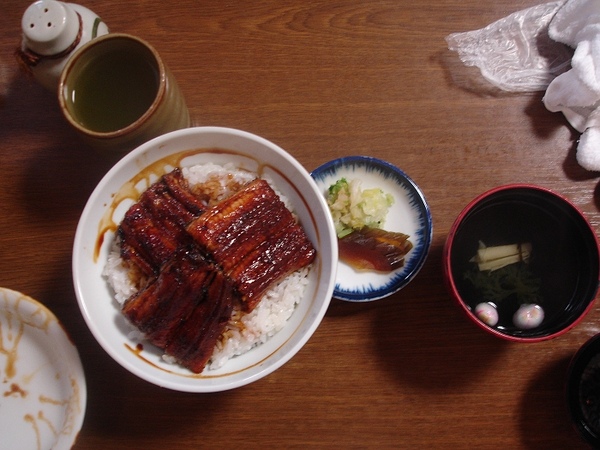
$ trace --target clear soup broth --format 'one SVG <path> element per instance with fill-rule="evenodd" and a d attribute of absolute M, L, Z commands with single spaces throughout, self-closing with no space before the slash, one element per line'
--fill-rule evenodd
<path fill-rule="evenodd" d="M 469 260 L 476 254 L 480 240 L 488 246 L 530 242 L 533 248 L 529 265 L 533 276 L 540 279 L 539 302 L 545 312 L 545 319 L 537 329 L 521 330 L 513 325 L 513 316 L 520 304 L 514 294 L 496 304 L 500 319 L 495 327 L 505 333 L 517 336 L 540 336 L 549 334 L 576 319 L 589 303 L 580 300 L 593 298 L 598 284 L 598 259 L 596 242 L 583 232 L 587 226 L 581 217 L 574 214 L 566 215 L 567 205 L 561 205 L 550 199 L 550 195 L 540 191 L 532 194 L 525 190 L 520 194 L 501 192 L 491 196 L 468 215 L 455 235 L 451 261 L 454 280 L 458 290 L 472 311 L 478 303 L 487 301 L 463 275 L 473 269 L 474 263 Z M 498 202 L 498 196 L 507 198 Z"/>

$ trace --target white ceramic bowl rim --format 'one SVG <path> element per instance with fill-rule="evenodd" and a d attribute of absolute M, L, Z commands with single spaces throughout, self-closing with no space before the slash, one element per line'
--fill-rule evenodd
<path fill-rule="evenodd" d="M 157 385 L 175 390 L 194 392 L 213 392 L 236 388 L 260 379 L 283 365 L 299 351 L 318 327 L 327 309 L 333 292 L 337 259 L 337 242 L 332 221 L 327 213 L 327 207 L 310 175 L 293 157 L 276 145 L 251 133 L 224 127 L 196 127 L 171 132 L 147 142 L 125 156 L 105 175 L 91 195 L 83 211 L 75 236 L 73 254 L 73 276 L 79 307 L 91 332 L 107 353 L 128 370 L 143 379 Z M 101 275 L 104 258 L 96 258 L 99 262 L 92 262 L 97 240 L 102 243 L 101 252 L 109 244 L 98 237 L 103 215 L 119 189 L 135 175 L 172 154 L 193 153 L 190 157 L 221 158 L 223 163 L 234 157 L 226 152 L 207 151 L 206 149 L 224 149 L 235 152 L 236 163 L 244 164 L 253 158 L 261 161 L 268 169 L 273 164 L 271 177 L 277 177 L 276 169 L 284 172 L 274 182 L 292 202 L 307 232 L 317 247 L 317 256 L 305 302 L 301 302 L 285 327 L 267 342 L 245 354 L 231 360 L 213 374 L 196 376 L 180 368 L 160 367 L 160 361 L 144 362 L 131 349 L 127 350 L 127 336 L 118 330 L 123 327 L 115 322 L 125 320 L 111 302 L 112 297 Z M 197 149 L 195 154 L 189 149 Z M 193 165 L 188 161 L 183 165 Z"/>

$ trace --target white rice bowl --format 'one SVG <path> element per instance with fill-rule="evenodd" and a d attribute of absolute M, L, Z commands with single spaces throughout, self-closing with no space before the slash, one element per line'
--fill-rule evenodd
<path fill-rule="evenodd" d="M 76 233 L 73 256 L 73 278 L 79 305 L 88 326 L 102 347 L 121 365 L 138 376 L 157 385 L 176 390 L 192 392 L 212 392 L 236 388 L 260 379 L 280 367 L 297 353 L 315 331 L 324 315 L 332 296 L 337 262 L 337 241 L 327 206 L 310 176 L 295 159 L 275 145 L 255 135 L 232 129 L 213 127 L 200 127 L 176 131 L 150 141 L 127 155 L 110 170 L 93 192 L 82 214 Z M 242 169 L 236 176 L 255 178 L 256 174 L 270 182 L 289 208 L 295 213 L 317 251 L 316 259 L 311 266 L 295 273 L 270 289 L 253 312 L 243 317 L 244 325 L 240 330 L 230 330 L 223 345 L 218 345 L 209 366 L 200 374 L 195 374 L 163 356 L 161 350 L 145 342 L 120 312 L 120 304 L 136 291 L 121 263 L 115 244 L 115 229 L 134 199 L 165 173 L 169 172 L 179 166 L 190 184 L 195 184 L 209 173 Z"/>
<path fill-rule="evenodd" d="M 231 358 L 245 353 L 255 346 L 262 344 L 282 329 L 292 315 L 299 300 L 303 297 L 310 269 L 310 265 L 291 274 L 271 287 L 262 297 L 255 309 L 246 315 L 236 310 L 235 317 L 224 332 L 224 337 L 218 342 L 213 354 L 207 365 L 209 370 L 219 369 Z M 212 202 L 221 201 L 238 191 L 231 186 L 242 186 L 257 178 L 256 174 L 238 169 L 231 163 L 223 164 L 206 163 L 182 168 L 182 175 L 192 188 L 210 182 Z M 108 256 L 103 273 L 114 292 L 116 303 L 119 310 L 127 299 L 137 292 L 138 288 L 126 264 L 121 258 L 118 242 L 114 239 L 112 249 Z M 129 336 L 145 345 L 150 345 L 133 325 Z M 288 199 L 279 192 L 272 181 L 265 177 L 265 179 L 275 191 L 286 206 L 291 209 Z M 169 363 L 178 364 L 173 358 L 165 354 L 162 358 Z"/>

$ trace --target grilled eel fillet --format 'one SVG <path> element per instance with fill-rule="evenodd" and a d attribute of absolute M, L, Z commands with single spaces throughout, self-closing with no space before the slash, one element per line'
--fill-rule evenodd
<path fill-rule="evenodd" d="M 179 248 L 162 268 L 158 276 L 151 281 L 147 286 L 125 302 L 122 311 L 132 324 L 145 334 L 146 339 L 173 357 L 181 364 L 196 373 L 200 373 L 210 358 L 217 342 L 231 316 L 236 295 L 230 280 L 208 260 L 198 247 L 193 244 Z"/>
<path fill-rule="evenodd" d="M 144 275 L 149 276 L 158 274 L 161 266 L 172 256 L 179 246 L 189 242 L 190 238 L 185 228 L 190 221 L 204 212 L 207 204 L 192 193 L 179 168 L 165 175 L 145 191 L 137 201 L 126 213 L 118 229 L 117 235 L 121 245 L 121 257 L 141 270 Z"/>
<path fill-rule="evenodd" d="M 292 214 L 265 180 L 257 179 L 248 184 L 241 190 L 206 211 L 187 226 L 187 231 L 193 238 L 212 258 L 233 281 L 236 288 L 242 297 L 244 310 L 251 311 L 271 284 L 312 262 L 316 252 L 301 226 L 297 224 Z"/>
<path fill-rule="evenodd" d="M 151 280 L 124 303 L 122 311 L 132 324 L 145 334 L 146 338 L 184 366 L 197 373 L 202 371 L 230 318 L 235 304 L 247 311 L 251 311 L 271 284 L 313 261 L 316 251 L 291 213 L 268 184 L 262 180 L 254 180 L 237 193 L 211 208 L 204 209 L 204 203 L 193 196 L 178 168 L 149 188 L 126 214 L 118 233 L 121 240 L 121 256 L 137 265 Z"/>

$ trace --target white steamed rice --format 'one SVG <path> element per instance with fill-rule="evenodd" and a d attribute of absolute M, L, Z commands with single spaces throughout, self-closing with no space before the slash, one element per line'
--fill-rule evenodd
<path fill-rule="evenodd" d="M 303 296 L 308 280 L 309 267 L 305 267 L 289 276 L 269 289 L 254 310 L 247 315 L 236 310 L 221 339 L 217 344 L 206 369 L 214 370 L 223 366 L 229 359 L 242 354 L 263 343 L 282 329 L 293 313 L 298 302 Z M 219 201 L 234 193 L 239 187 L 256 178 L 256 174 L 237 169 L 231 164 L 220 165 L 209 163 L 182 169 L 182 174 L 191 186 L 204 185 L 212 190 L 214 200 Z M 118 246 L 115 242 L 107 260 L 103 273 L 114 293 L 114 297 L 120 307 L 126 299 L 137 292 L 138 288 L 120 255 Z M 133 326 L 129 338 L 136 339 L 144 338 Z M 286 206 L 290 207 L 286 198 L 276 190 L 271 181 L 267 179 Z M 166 355 L 162 358 L 169 362 L 175 362 Z"/>

